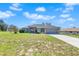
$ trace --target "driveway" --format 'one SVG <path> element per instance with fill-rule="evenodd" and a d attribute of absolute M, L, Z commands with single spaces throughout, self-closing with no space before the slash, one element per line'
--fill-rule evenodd
<path fill-rule="evenodd" d="M 61 40 L 74 46 L 79 48 L 79 38 L 74 38 L 69 36 L 63 35 L 57 35 L 59 34 L 54 35 L 56 34 L 52 35 L 54 34 L 49 35 L 57 38 Z"/>

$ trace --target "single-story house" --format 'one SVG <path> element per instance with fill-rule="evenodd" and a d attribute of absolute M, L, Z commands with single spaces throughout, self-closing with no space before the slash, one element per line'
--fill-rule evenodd
<path fill-rule="evenodd" d="M 60 27 L 54 26 L 49 23 L 44 23 L 40 24 L 35 24 L 28 26 L 29 32 L 36 33 L 42 33 L 51 34 L 55 34 L 59 33 Z"/>
<path fill-rule="evenodd" d="M 60 30 L 61 33 L 66 34 L 79 34 L 79 28 L 67 28 Z"/>

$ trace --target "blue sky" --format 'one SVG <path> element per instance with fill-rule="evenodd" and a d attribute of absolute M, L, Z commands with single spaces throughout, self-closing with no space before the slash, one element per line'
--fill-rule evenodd
<path fill-rule="evenodd" d="M 45 22 L 43 23 L 47 23 L 46 22 L 53 24 L 52 25 L 58 26 L 63 28 L 74 27 L 79 27 L 79 4 L 75 4 L 65 3 L 3 3 L 1 4 L 0 5 L 0 19 L 3 19 L 7 24 L 11 25 L 12 24 L 18 26 L 19 28 L 27 26 L 31 24 L 36 24 Z"/>

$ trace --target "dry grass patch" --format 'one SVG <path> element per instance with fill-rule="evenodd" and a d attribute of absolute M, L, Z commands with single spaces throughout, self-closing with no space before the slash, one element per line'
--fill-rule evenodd
<path fill-rule="evenodd" d="M 23 34 L 25 33 L 19 34 L 21 33 L 15 34 L 7 32 L 0 32 L 0 55 L 8 56 L 6 55 L 13 56 L 11 55 L 16 56 L 18 55 L 23 56 L 30 56 L 28 55 L 32 56 L 30 55 L 35 56 L 57 56 L 55 55 L 60 56 L 68 56 L 66 55 L 70 56 L 74 56 L 72 55 L 76 56 L 79 55 L 79 48 L 74 47 L 62 41 L 50 36 L 43 34 L 31 34 L 27 33 Z"/>

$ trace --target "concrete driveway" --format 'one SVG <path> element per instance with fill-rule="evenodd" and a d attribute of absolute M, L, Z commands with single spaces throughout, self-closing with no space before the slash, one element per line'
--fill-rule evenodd
<path fill-rule="evenodd" d="M 61 40 L 74 46 L 79 48 L 79 38 L 75 38 L 68 36 L 64 35 L 60 35 L 56 34 L 57 35 L 53 34 L 49 35 L 57 38 Z"/>

